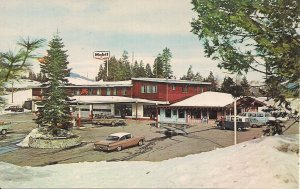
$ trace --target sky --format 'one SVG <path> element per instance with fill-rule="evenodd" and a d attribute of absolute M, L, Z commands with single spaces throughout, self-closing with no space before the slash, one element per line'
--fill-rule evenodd
<path fill-rule="evenodd" d="M 0 34 L 1 38 L 0 51 L 5 52 L 9 50 L 17 51 L 16 41 L 21 37 L 42 38 L 48 40 L 43 49 L 38 50 L 40 55 L 45 55 L 47 45 L 57 30 L 65 45 L 65 50 L 67 50 L 69 65 L 73 72 L 80 74 L 89 78 L 94 79 L 98 71 L 100 65 L 103 61 L 93 58 L 93 51 L 110 51 L 110 54 L 120 58 L 124 50 L 128 51 L 130 62 L 133 59 L 138 61 L 143 60 L 143 62 L 152 65 L 156 56 L 167 46 L 171 51 L 173 56 L 171 63 L 174 76 L 178 78 L 187 73 L 190 64 L 192 65 L 194 73 L 198 72 L 206 78 L 211 70 L 215 76 L 221 79 L 225 76 L 227 70 L 220 70 L 217 66 L 218 62 L 205 57 L 203 45 L 198 39 L 198 37 L 190 32 L 191 28 L 190 23 L 196 15 L 192 10 L 192 6 L 189 0 L 166 0 L 162 1 L 158 0 L 99 0 L 53 0 L 49 1 L 43 0 L 0 0 Z M 256 73 L 248 73 L 247 80 L 261 80 L 261 76 Z M 38 71 L 39 66 L 37 61 L 33 61 L 33 69 Z"/>

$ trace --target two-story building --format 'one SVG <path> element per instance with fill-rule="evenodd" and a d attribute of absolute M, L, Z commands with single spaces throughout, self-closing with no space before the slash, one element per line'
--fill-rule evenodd
<path fill-rule="evenodd" d="M 74 114 L 82 117 L 86 117 L 97 114 L 108 114 L 122 117 L 138 119 L 147 119 L 156 117 L 158 113 L 158 105 L 166 105 L 177 102 L 192 96 L 206 91 L 210 83 L 206 82 L 201 82 L 181 80 L 176 80 L 156 78 L 132 78 L 132 80 L 111 82 L 97 81 L 89 81 L 78 78 L 68 78 L 70 84 L 64 87 L 69 94 L 73 96 Z M 35 103 L 43 99 L 43 91 L 48 90 L 41 87 L 32 88 L 32 98 Z M 37 108 L 34 102 L 33 108 L 34 112 Z"/>

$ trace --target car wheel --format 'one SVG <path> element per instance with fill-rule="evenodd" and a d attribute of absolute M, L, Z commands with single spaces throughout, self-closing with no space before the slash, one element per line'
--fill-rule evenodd
<path fill-rule="evenodd" d="M 114 126 L 116 125 L 116 122 L 114 121 L 112 121 L 111 125 Z"/>
<path fill-rule="evenodd" d="M 117 151 L 121 151 L 122 149 L 121 145 L 120 147 L 119 145 L 116 149 Z"/>
<path fill-rule="evenodd" d="M 138 143 L 139 146 L 142 146 L 144 144 L 144 140 L 140 140 Z"/>
<path fill-rule="evenodd" d="M 221 128 L 224 130 L 226 130 L 226 127 Z"/>
<path fill-rule="evenodd" d="M 4 128 L 1 132 L 2 135 L 5 135 L 7 132 L 6 128 L 5 130 Z"/>
<path fill-rule="evenodd" d="M 254 127 L 259 127 L 255 124 L 251 125 L 252 129 Z"/>
<path fill-rule="evenodd" d="M 240 127 L 236 129 L 239 131 L 242 131 L 242 128 Z"/>

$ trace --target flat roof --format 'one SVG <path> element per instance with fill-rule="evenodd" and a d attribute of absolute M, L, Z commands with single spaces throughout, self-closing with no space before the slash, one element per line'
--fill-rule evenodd
<path fill-rule="evenodd" d="M 162 83 L 169 83 L 186 84 L 205 84 L 207 85 L 212 83 L 210 82 L 202 82 L 198 81 L 182 80 L 171 79 L 159 78 L 132 78 L 132 80 L 139 81 L 155 82 Z"/>
<path fill-rule="evenodd" d="M 169 104 L 169 102 L 167 101 L 156 101 L 138 98 L 134 98 L 121 96 L 72 96 L 71 99 L 73 99 L 72 103 L 91 104 L 104 104 L 123 103 L 138 103 L 155 104 Z"/>

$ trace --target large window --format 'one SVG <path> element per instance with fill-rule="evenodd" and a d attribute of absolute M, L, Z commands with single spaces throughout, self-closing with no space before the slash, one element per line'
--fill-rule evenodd
<path fill-rule="evenodd" d="M 116 97 L 117 93 L 117 88 L 113 88 L 113 95 L 115 95 Z"/>
<path fill-rule="evenodd" d="M 141 93 L 157 93 L 157 86 L 155 85 L 142 85 L 141 88 Z"/>
<path fill-rule="evenodd" d="M 141 87 L 141 93 L 146 93 L 146 88 L 143 84 Z"/>
<path fill-rule="evenodd" d="M 152 93 L 152 87 L 149 85 L 147 85 L 147 93 Z"/>
<path fill-rule="evenodd" d="M 156 107 L 153 105 L 143 105 L 143 117 L 149 117 L 151 118 L 155 116 L 156 112 Z"/>
<path fill-rule="evenodd" d="M 152 93 L 157 93 L 157 86 L 155 85 L 153 86 L 152 87 Z"/>
<path fill-rule="evenodd" d="M 178 113 L 178 118 L 185 118 L 185 111 L 184 110 L 180 110 L 179 108 Z"/>
<path fill-rule="evenodd" d="M 124 118 L 126 117 L 124 116 L 132 116 L 132 104 L 115 104 L 115 114 L 116 116 L 120 116 Z"/>
<path fill-rule="evenodd" d="M 97 95 L 101 95 L 101 88 L 98 88 L 97 91 Z"/>
<path fill-rule="evenodd" d="M 165 112 L 165 117 L 170 118 L 171 118 L 171 109 L 166 109 Z"/>
<path fill-rule="evenodd" d="M 124 87 L 122 90 L 122 94 L 123 96 L 127 95 L 127 88 Z"/>
<path fill-rule="evenodd" d="M 111 89 L 110 88 L 106 88 L 106 95 L 109 96 L 111 95 Z"/>

